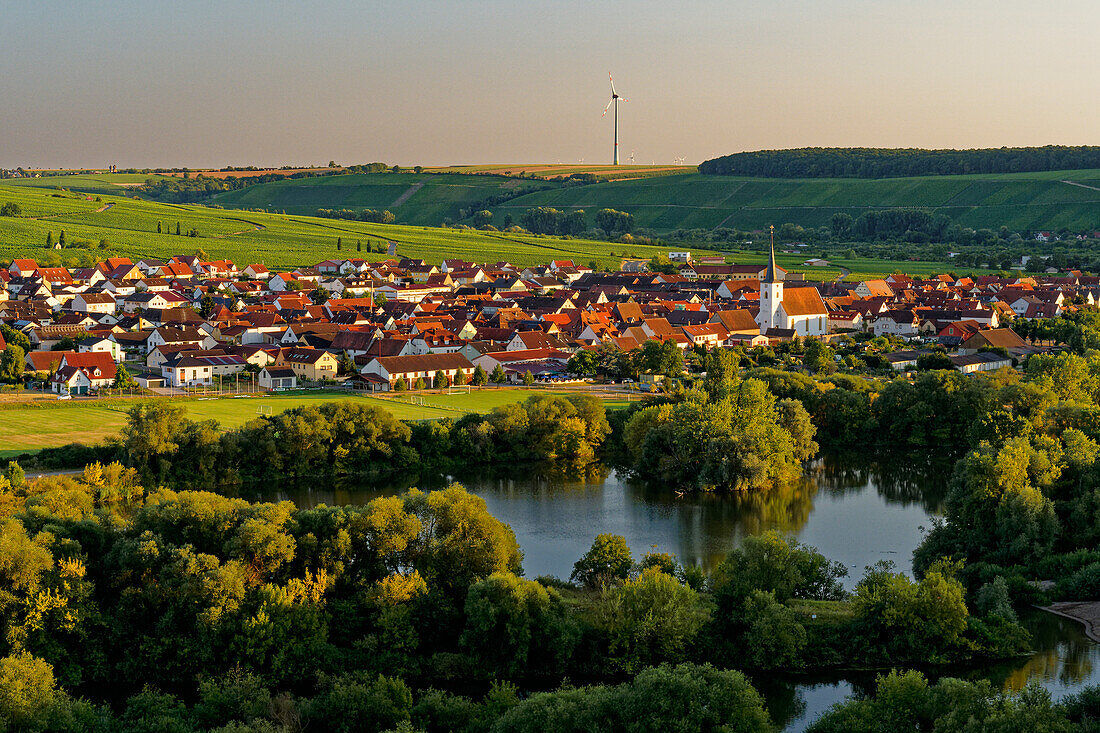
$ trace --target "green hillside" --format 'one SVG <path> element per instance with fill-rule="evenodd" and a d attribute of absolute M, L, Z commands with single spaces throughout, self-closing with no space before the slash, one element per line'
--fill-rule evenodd
<path fill-rule="evenodd" d="M 728 227 L 749 230 L 787 222 L 808 226 L 826 225 L 834 213 L 845 212 L 855 216 L 870 208 L 923 208 L 946 214 L 960 224 L 977 228 L 1006 226 L 1013 230 L 1100 228 L 1100 169 L 1029 173 L 877 179 L 775 179 L 704 175 L 688 173 L 569 187 L 554 181 L 533 181 L 485 175 L 379 174 L 300 179 L 264 184 L 215 196 L 214 202 L 227 207 L 284 210 L 290 213 L 311 213 L 318 208 L 391 209 L 402 223 L 437 225 L 445 218 L 458 219 L 459 210 L 514 188 L 535 185 L 546 189 L 514 198 L 492 207 L 498 222 L 509 212 L 517 220 L 524 210 L 538 205 L 593 212 L 606 206 L 634 213 L 638 226 L 664 232 L 678 229 Z"/>
<path fill-rule="evenodd" d="M 152 257 L 161 258 L 203 250 L 211 257 L 227 257 L 241 264 L 261 262 L 274 269 L 312 264 L 325 258 L 357 256 L 356 241 L 363 243 L 362 257 L 379 257 L 368 252 L 390 240 L 398 243 L 398 255 L 421 257 L 437 263 L 445 258 L 464 258 L 481 262 L 507 260 L 517 264 L 545 264 L 553 259 L 573 259 L 586 264 L 594 260 L 601 266 L 618 266 L 625 246 L 619 243 L 504 234 L 464 230 L 367 223 L 144 201 L 120 196 L 86 194 L 25 185 L 12 185 L 0 181 L 0 204 L 13 201 L 23 209 L 19 217 L 0 217 L 0 259 L 32 256 L 42 262 L 60 261 L 71 264 L 120 255 L 135 258 Z M 44 248 L 48 232 L 56 241 L 63 230 L 69 248 L 59 251 Z M 661 249 L 630 244 L 630 252 L 648 258 Z M 343 240 L 343 250 L 336 250 L 337 237 Z M 193 228 L 199 236 L 185 236 Z M 174 235 L 178 222 L 182 236 Z M 156 233 L 159 222 L 164 233 Z"/>
<path fill-rule="evenodd" d="M 439 226 L 445 218 L 457 219 L 459 210 L 494 196 L 529 187 L 558 187 L 553 183 L 487 175 L 437 175 L 406 173 L 360 174 L 286 180 L 257 185 L 216 195 L 210 202 L 229 208 L 242 208 L 284 211 L 290 214 L 313 214 L 318 208 L 339 209 L 386 209 L 395 213 L 401 223 L 431 226 Z"/>

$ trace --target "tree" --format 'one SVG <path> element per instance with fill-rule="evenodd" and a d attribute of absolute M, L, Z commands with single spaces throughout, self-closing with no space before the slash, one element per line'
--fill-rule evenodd
<path fill-rule="evenodd" d="M 534 384 L 535 380 L 530 370 L 526 370 L 522 378 L 522 382 L 524 386 L 530 386 Z"/>
<path fill-rule="evenodd" d="M 9 383 L 16 383 L 21 380 L 25 366 L 25 351 L 18 344 L 8 344 L 0 355 L 0 380 Z"/>
<path fill-rule="evenodd" d="M 52 231 L 48 231 L 46 239 L 46 249 L 53 249 L 53 238 Z"/>
<path fill-rule="evenodd" d="M 137 384 L 129 373 L 124 364 L 117 364 L 115 378 L 112 386 L 116 389 L 123 389 L 133 387 Z"/>
<path fill-rule="evenodd" d="M 570 579 L 578 581 L 590 588 L 602 587 L 627 578 L 633 565 L 633 559 L 624 537 L 605 533 L 597 536 L 591 547 L 582 558 L 575 563 Z"/>
<path fill-rule="evenodd" d="M 616 233 L 628 233 L 634 230 L 634 219 L 631 214 L 608 208 L 604 208 L 597 212 L 596 217 L 597 225 L 604 230 L 607 236 L 609 237 Z"/>
<path fill-rule="evenodd" d="M 159 220 L 157 223 L 157 233 L 160 234 L 162 233 L 162 224 Z"/>
<path fill-rule="evenodd" d="M 579 638 L 579 630 L 569 617 L 567 608 L 558 592 L 533 581 L 522 579 L 511 573 L 497 572 L 471 586 L 465 600 L 466 623 L 460 643 L 478 662 L 480 668 L 493 676 L 518 676 L 534 673 L 559 673 L 568 661 Z"/>
<path fill-rule="evenodd" d="M 496 384 L 503 384 L 508 380 L 502 366 L 498 363 L 489 377 L 490 381 Z"/>
<path fill-rule="evenodd" d="M 426 388 L 426 384 L 423 377 L 418 377 L 414 384 L 414 389 L 418 390 L 422 390 Z"/>
<path fill-rule="evenodd" d="M 339 252 L 342 248 L 342 237 L 337 238 L 336 248 Z"/>
<path fill-rule="evenodd" d="M 17 461 L 9 461 L 6 471 L 4 475 L 11 487 L 16 488 L 22 487 L 25 482 L 25 472 Z"/>
<path fill-rule="evenodd" d="M 471 384 L 475 386 L 483 386 L 487 383 L 488 379 L 487 373 L 481 365 L 476 365 L 473 375 L 471 379 Z"/>
<path fill-rule="evenodd" d="M 492 224 L 493 214 L 490 210 L 481 210 L 474 213 L 473 218 L 473 226 L 478 227 L 486 226 Z"/>
<path fill-rule="evenodd" d="M 608 635 L 610 659 L 617 669 L 630 673 L 638 673 L 642 668 L 665 662 L 676 662 L 682 660 L 706 618 L 697 593 L 672 576 L 656 568 L 649 568 L 608 593 L 603 599 L 598 613 L 600 625 Z"/>
<path fill-rule="evenodd" d="M 356 249 L 357 252 L 361 252 L 362 248 L 361 241 L 357 240 Z"/>
<path fill-rule="evenodd" d="M 22 331 L 13 328 L 5 323 L 0 323 L 0 336 L 2 336 L 5 343 L 10 345 L 13 344 L 18 346 L 26 352 L 30 350 L 30 343 L 29 336 Z"/>
<path fill-rule="evenodd" d="M 58 242 L 61 247 L 65 249 L 66 243 L 66 239 L 64 230 L 61 230 L 59 235 Z"/>
<path fill-rule="evenodd" d="M 836 370 L 835 351 L 818 339 L 810 338 L 806 341 L 803 354 L 803 364 L 813 374 L 828 373 Z"/>
<path fill-rule="evenodd" d="M 12 202 L 8 202 L 0 206 L 0 216 L 9 217 L 18 217 L 22 212 L 22 208 L 16 203 Z"/>
<path fill-rule="evenodd" d="M 323 305 L 330 297 L 329 293 L 325 288 L 317 287 L 310 294 L 310 298 L 313 303 L 319 305 Z"/>
<path fill-rule="evenodd" d="M 832 233 L 835 238 L 842 240 L 848 237 L 851 233 L 854 218 L 849 214 L 841 212 L 833 215 L 830 221 L 830 228 Z"/>
<path fill-rule="evenodd" d="M 459 368 L 456 372 L 453 378 L 453 385 L 458 386 L 464 386 L 467 382 L 467 378 L 465 372 Z"/>
<path fill-rule="evenodd" d="M 433 378 L 433 388 L 441 390 L 447 387 L 449 383 L 448 377 L 446 375 L 442 370 L 437 370 Z"/>
<path fill-rule="evenodd" d="M 208 294 L 204 294 L 200 300 L 199 314 L 204 318 L 209 318 L 213 313 L 215 308 L 215 304 L 212 297 Z"/>
<path fill-rule="evenodd" d="M 178 237 L 181 233 L 181 226 L 179 221 L 178 220 L 176 226 L 175 231 L 175 233 Z"/>

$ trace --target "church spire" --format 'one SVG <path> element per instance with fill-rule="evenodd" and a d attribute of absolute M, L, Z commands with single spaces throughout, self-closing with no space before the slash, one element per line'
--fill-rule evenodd
<path fill-rule="evenodd" d="M 770 225 L 770 234 L 771 240 L 769 261 L 765 276 L 764 282 L 769 283 L 773 283 L 778 281 L 775 262 L 774 243 L 774 225 Z"/>

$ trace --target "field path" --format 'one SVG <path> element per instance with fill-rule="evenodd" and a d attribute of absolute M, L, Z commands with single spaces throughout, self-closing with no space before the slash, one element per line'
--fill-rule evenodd
<path fill-rule="evenodd" d="M 242 230 L 224 234 L 215 234 L 210 236 L 213 238 L 219 238 L 223 239 L 229 237 L 235 236 L 246 233 L 250 231 L 261 231 L 266 229 L 266 226 L 257 223 L 242 219 L 234 219 L 234 220 L 243 222 L 252 226 L 252 230 Z"/>
<path fill-rule="evenodd" d="M 836 265 L 840 268 L 841 274 L 834 280 L 838 283 L 842 281 L 851 274 L 851 270 L 842 266 Z"/>
<path fill-rule="evenodd" d="M 420 182 L 413 184 L 396 199 L 396 200 L 390 205 L 395 208 L 404 204 L 407 200 L 424 186 L 424 182 Z"/>
<path fill-rule="evenodd" d="M 69 216 L 79 215 L 86 212 L 63 212 L 60 213 L 35 217 L 23 217 L 28 220 L 36 220 L 36 221 Z M 114 202 L 103 205 L 90 213 L 101 213 L 108 210 L 114 206 Z"/>
<path fill-rule="evenodd" d="M 104 205 L 95 210 L 93 213 L 101 213 L 110 209 L 114 206 L 114 202 L 111 202 Z"/>
<path fill-rule="evenodd" d="M 1066 184 L 1083 188 L 1095 191 L 1100 191 L 1100 187 L 1096 187 L 1078 182 L 1067 180 L 1063 180 L 1059 181 Z"/>

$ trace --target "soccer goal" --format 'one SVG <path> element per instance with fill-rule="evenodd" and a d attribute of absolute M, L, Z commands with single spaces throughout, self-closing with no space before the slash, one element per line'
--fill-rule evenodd
<path fill-rule="evenodd" d="M 272 414 L 272 410 L 271 406 L 266 406 L 262 405 L 257 407 L 256 413 L 257 415 L 266 416 L 270 417 Z"/>
<path fill-rule="evenodd" d="M 424 406 L 425 404 L 424 397 L 412 395 L 413 396 L 409 396 L 408 400 L 410 404 Z"/>
<path fill-rule="evenodd" d="M 468 394 L 472 391 L 469 385 L 452 385 L 447 388 L 447 394 L 451 395 L 456 394 Z"/>

